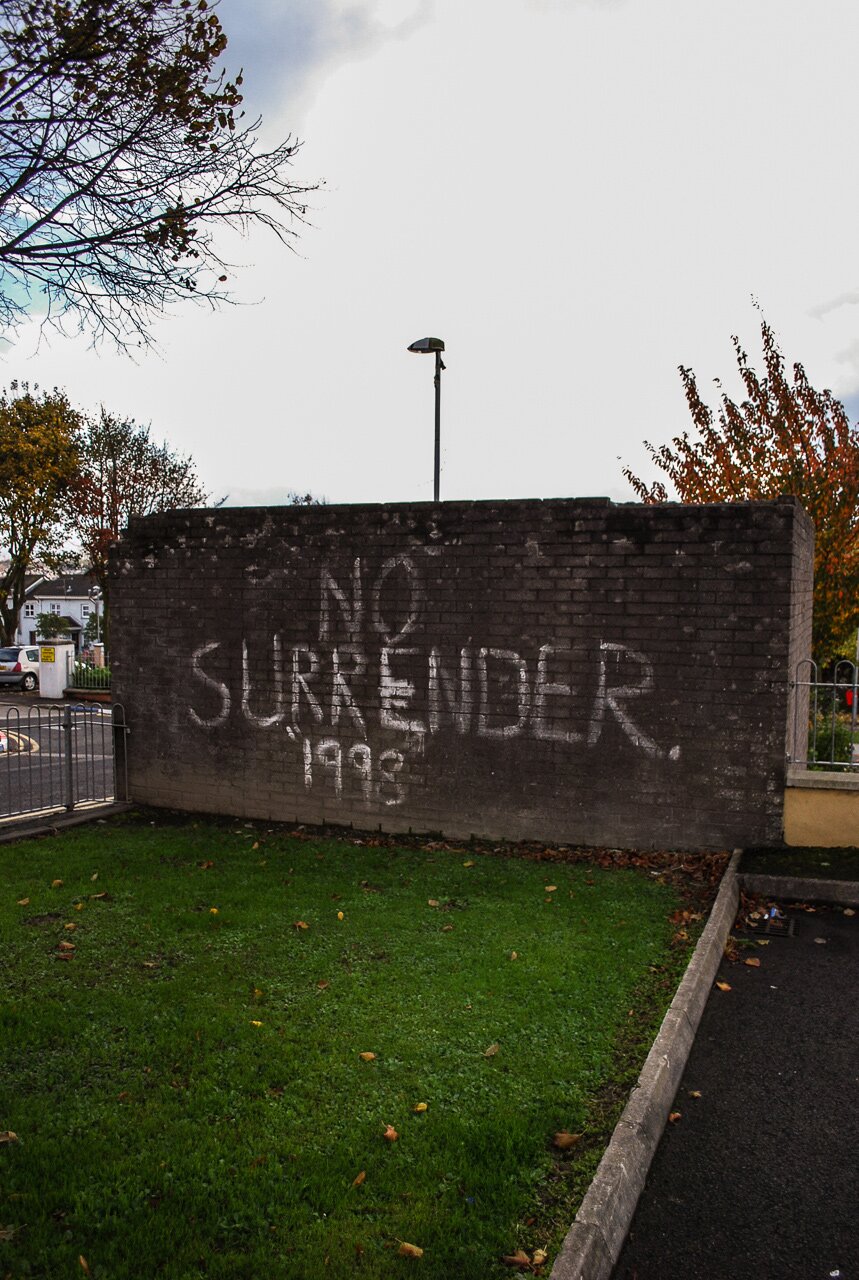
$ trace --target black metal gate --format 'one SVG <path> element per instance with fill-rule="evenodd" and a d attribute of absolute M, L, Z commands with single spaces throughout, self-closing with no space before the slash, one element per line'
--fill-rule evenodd
<path fill-rule="evenodd" d="M 127 732 L 123 707 L 92 704 L 13 707 L 6 704 L 0 711 L 0 819 L 29 814 L 48 813 L 58 810 L 70 811 L 81 806 L 104 803 L 127 798 L 125 736 Z"/>

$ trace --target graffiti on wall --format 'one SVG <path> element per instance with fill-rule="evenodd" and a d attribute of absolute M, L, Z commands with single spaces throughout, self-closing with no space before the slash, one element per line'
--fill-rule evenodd
<path fill-rule="evenodd" d="M 581 711 L 581 695 L 568 675 L 573 651 L 549 640 L 526 652 L 469 642 L 454 652 L 425 640 L 426 589 L 417 562 L 407 554 L 389 558 L 369 584 L 361 557 L 355 559 L 348 575 L 336 576 L 327 564 L 319 572 L 319 605 L 313 642 L 286 643 L 278 630 L 253 652 L 247 638 L 241 642 L 241 674 L 232 683 L 216 675 L 221 641 L 209 638 L 189 655 L 193 687 L 207 691 L 208 711 L 189 703 L 186 713 L 197 727 L 216 731 L 236 716 L 254 729 L 280 732 L 295 749 L 307 791 L 324 782 L 340 800 L 348 780 L 356 786 L 364 804 L 401 805 L 406 797 L 407 758 L 423 755 L 427 741 L 444 732 L 506 742 L 523 736 L 593 750 L 612 721 L 632 747 L 651 758 L 679 759 L 679 747 L 663 749 L 642 725 L 647 696 L 654 691 L 654 665 L 644 653 L 609 639 L 599 641 L 589 676 L 586 706 Z M 384 731 L 383 746 L 374 745 L 375 730 Z M 396 603 L 396 617 L 387 616 L 392 595 Z"/>

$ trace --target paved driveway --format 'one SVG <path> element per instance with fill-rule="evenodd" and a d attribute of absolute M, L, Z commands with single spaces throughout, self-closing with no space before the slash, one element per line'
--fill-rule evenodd
<path fill-rule="evenodd" d="M 760 967 L 723 963 L 716 979 L 731 984 L 729 993 L 713 989 L 673 1108 L 681 1117 L 667 1126 L 614 1275 L 616 1280 L 851 1280 L 859 1277 L 859 970 L 859 915 L 846 915 L 842 909 L 820 907 L 813 913 L 791 909 L 797 927 L 793 938 L 777 938 L 749 953 L 760 959 Z"/>

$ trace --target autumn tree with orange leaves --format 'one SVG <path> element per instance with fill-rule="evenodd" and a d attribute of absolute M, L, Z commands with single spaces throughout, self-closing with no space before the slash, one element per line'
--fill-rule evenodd
<path fill-rule="evenodd" d="M 761 320 L 765 376 L 757 375 L 736 335 L 732 340 L 746 397 L 739 405 L 723 391 L 719 379 L 720 403 L 716 413 L 703 401 L 692 369 L 679 368 L 696 433 L 676 436 L 667 446 L 644 443 L 657 467 L 667 476 L 681 503 L 698 503 L 775 499 L 787 495 L 797 496 L 815 525 L 815 563 L 813 651 L 819 663 L 853 653 L 859 624 L 859 423 L 851 426 L 844 405 L 828 390 L 818 391 L 811 386 L 802 364 L 794 363 L 790 378 L 772 329 Z M 668 489 L 660 479 L 649 485 L 626 467 L 624 474 L 643 503 L 668 502 Z"/>

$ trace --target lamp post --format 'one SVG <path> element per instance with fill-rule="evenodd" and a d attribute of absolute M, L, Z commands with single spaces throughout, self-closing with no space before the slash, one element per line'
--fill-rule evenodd
<path fill-rule="evenodd" d="M 438 338 L 429 337 L 414 341 L 408 348 L 408 351 L 421 354 L 435 354 L 435 371 L 434 378 L 435 400 L 434 443 L 434 501 L 439 502 L 440 482 L 440 410 L 441 388 L 441 373 L 446 367 L 440 355 L 445 349 L 444 341 Z"/>
<path fill-rule="evenodd" d="M 100 637 L 99 605 L 101 598 L 101 591 L 99 587 L 95 586 L 89 591 L 89 599 L 93 602 L 95 610 L 96 634 L 95 639 L 95 643 L 100 643 Z"/>

